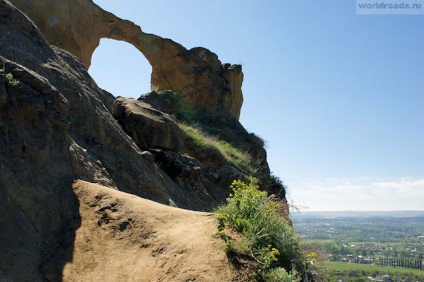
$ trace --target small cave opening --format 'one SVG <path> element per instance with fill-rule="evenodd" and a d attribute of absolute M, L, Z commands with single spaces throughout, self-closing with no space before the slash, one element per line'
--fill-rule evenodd
<path fill-rule="evenodd" d="M 119 96 L 136 99 L 145 94 L 151 91 L 150 80 L 152 70 L 151 66 L 143 54 L 132 45 L 126 42 L 109 39 L 101 39 L 100 43 L 93 54 L 89 73 L 96 82 L 99 87 L 111 93 L 116 97 Z"/>

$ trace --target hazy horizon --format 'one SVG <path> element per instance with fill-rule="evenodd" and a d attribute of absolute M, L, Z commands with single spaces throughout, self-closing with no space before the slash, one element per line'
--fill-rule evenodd
<path fill-rule="evenodd" d="M 301 212 L 424 212 L 424 208 L 423 210 L 301 210 Z"/>
<path fill-rule="evenodd" d="M 329 218 L 327 219 L 334 218 L 394 218 L 424 218 L 424 209 L 419 211 L 311 211 L 291 212 L 291 218 L 318 218 L 322 219 Z"/>

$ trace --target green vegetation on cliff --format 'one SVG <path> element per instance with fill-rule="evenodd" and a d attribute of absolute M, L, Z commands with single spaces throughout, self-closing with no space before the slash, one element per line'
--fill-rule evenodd
<path fill-rule="evenodd" d="M 266 191 L 260 191 L 256 180 L 251 178 L 248 184 L 241 181 L 234 181 L 231 187 L 233 192 L 225 205 L 221 205 L 216 211 L 218 220 L 218 234 L 226 243 L 226 251 L 249 257 L 257 264 L 257 272 L 258 278 L 267 281 L 301 281 L 297 274 L 296 269 L 303 268 L 303 259 L 301 251 L 301 245 L 298 236 L 293 230 L 290 224 L 280 215 L 280 202 L 273 197 L 267 195 Z M 233 237 L 225 232 L 228 228 L 230 233 L 234 231 L 242 236 L 239 238 Z"/>
<path fill-rule="evenodd" d="M 188 145 L 194 152 L 197 158 L 212 161 L 220 161 L 224 160 L 242 172 L 248 174 L 254 173 L 255 169 L 251 156 L 244 151 L 240 150 L 228 143 L 213 136 L 209 135 L 193 125 L 189 125 L 182 123 L 178 124 L 185 132 L 187 137 Z"/>

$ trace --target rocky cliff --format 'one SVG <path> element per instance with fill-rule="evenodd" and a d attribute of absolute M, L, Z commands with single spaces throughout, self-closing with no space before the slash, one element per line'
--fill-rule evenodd
<path fill-rule="evenodd" d="M 233 179 L 241 179 L 251 175 L 261 178 L 264 189 L 284 196 L 284 188 L 270 176 L 263 144 L 258 138 L 247 132 L 237 120 L 242 102 L 241 90 L 242 74 L 240 66 L 222 65 L 215 54 L 203 48 L 189 50 L 170 40 L 143 33 L 140 28 L 101 9 L 89 0 L 63 1 L 43 0 L 36 1 L 0 0 L 0 251 L 0 278 L 16 281 L 48 281 L 72 280 L 83 280 L 87 271 L 100 271 L 111 258 L 104 253 L 80 266 L 74 259 L 84 257 L 84 248 L 95 248 L 94 238 L 89 235 L 97 232 L 109 238 L 102 223 L 111 221 L 109 212 L 115 210 L 114 205 L 99 209 L 97 195 L 87 199 L 77 184 L 84 180 L 91 189 L 98 189 L 92 183 L 110 188 L 103 198 L 114 197 L 117 190 L 168 205 L 199 211 L 209 211 L 225 200 L 229 193 L 229 185 Z M 87 72 L 92 53 L 102 37 L 125 40 L 135 45 L 148 59 L 153 68 L 152 83 L 160 90 L 171 89 L 171 96 L 192 105 L 201 130 L 217 135 L 242 151 L 250 154 L 257 170 L 249 171 L 236 167 L 224 158 L 213 159 L 199 153 L 184 131 L 175 122 L 181 113 L 164 91 L 152 93 L 138 100 L 115 97 L 99 88 Z M 116 230 L 131 225 L 132 215 L 110 228 Z M 86 208 L 101 218 L 86 220 Z M 91 233 L 80 229 L 90 223 L 97 222 Z M 132 244 L 131 238 L 122 238 L 123 245 Z M 139 236 L 137 232 L 157 232 L 136 230 L 131 236 Z M 134 224 L 143 224 L 143 219 L 137 219 Z M 119 268 L 119 259 L 112 266 Z M 136 257 L 133 248 L 128 253 Z"/>

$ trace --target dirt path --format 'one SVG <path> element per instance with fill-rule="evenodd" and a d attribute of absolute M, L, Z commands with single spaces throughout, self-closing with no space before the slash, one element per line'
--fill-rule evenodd
<path fill-rule="evenodd" d="M 81 227 L 77 229 L 73 255 L 73 262 L 66 265 L 63 272 L 63 281 L 220 281 L 231 281 L 235 274 L 222 247 L 222 240 L 214 237 L 216 230 L 216 224 L 212 214 L 189 211 L 166 206 L 131 195 L 97 185 L 78 180 L 74 185 L 74 191 L 80 202 Z"/>

